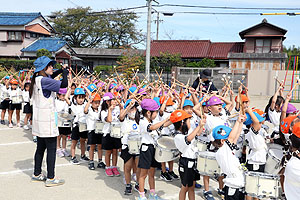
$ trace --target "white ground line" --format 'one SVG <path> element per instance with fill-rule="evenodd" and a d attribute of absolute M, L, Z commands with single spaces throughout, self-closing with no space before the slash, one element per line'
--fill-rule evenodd
<path fill-rule="evenodd" d="M 12 175 L 25 172 L 28 171 L 32 171 L 35 169 L 33 168 L 29 168 L 27 169 L 23 169 L 11 171 L 4 172 L 0 172 L 0 176 L 3 175 Z M 54 166 L 56 167 L 61 167 L 73 165 L 71 163 L 67 163 L 65 164 L 58 164 Z"/>
<path fill-rule="evenodd" d="M 22 142 L 19 142 L 5 143 L 0 144 L 0 146 L 8 146 L 15 145 L 24 144 L 33 143 L 33 141 L 26 141 Z"/>

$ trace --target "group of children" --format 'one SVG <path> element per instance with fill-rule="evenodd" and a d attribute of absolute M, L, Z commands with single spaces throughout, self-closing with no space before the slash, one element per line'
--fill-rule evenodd
<path fill-rule="evenodd" d="M 281 186 L 287 199 L 295 199 L 300 191 L 298 183 L 300 170 L 296 167 L 300 162 L 300 121 L 298 117 L 298 110 L 290 103 L 291 93 L 289 93 L 284 100 L 281 85 L 270 100 L 264 112 L 250 107 L 250 99 L 245 88 L 245 92 L 234 99 L 234 94 L 229 87 L 225 86 L 223 95 L 218 95 L 218 92 L 207 93 L 188 87 L 182 87 L 178 93 L 175 89 L 175 85 L 168 86 L 157 82 L 145 84 L 137 79 L 125 84 L 121 79 L 108 79 L 104 81 L 69 76 L 69 87 L 60 90 L 55 101 L 56 111 L 58 115 L 58 124 L 59 134 L 57 142 L 57 155 L 69 157 L 72 164 L 80 164 L 81 160 L 88 162 L 88 169 L 95 170 L 94 154 L 97 150 L 98 158 L 97 168 L 105 168 L 105 174 L 110 177 L 120 175 L 117 165 L 119 153 L 124 162 L 125 195 L 130 195 L 135 188 L 139 193 L 138 200 L 155 199 L 161 199 L 155 192 L 155 171 L 158 167 L 162 169 L 160 178 L 166 181 L 170 181 L 181 178 L 181 188 L 179 194 L 179 200 L 185 200 L 187 195 L 190 200 L 195 200 L 195 186 L 202 175 L 204 186 L 203 195 L 205 199 L 210 200 L 214 198 L 209 186 L 209 176 L 201 174 L 196 170 L 198 150 L 195 143 L 200 141 L 206 144 L 208 152 L 214 152 L 218 164 L 222 173 L 218 175 L 219 187 L 216 192 L 226 199 L 258 199 L 244 193 L 245 179 L 244 170 L 264 173 L 268 151 L 268 143 L 280 144 L 286 148 L 285 158 L 280 172 Z M 26 116 L 24 120 L 24 127 L 28 126 L 30 102 L 29 98 L 26 94 L 28 85 L 20 82 L 20 89 L 17 88 L 18 81 L 5 76 L 1 87 L 3 99 L 1 106 L 2 112 L 1 119 L 3 123 L 6 108 L 11 114 L 15 108 L 17 116 L 20 111 L 20 104 L 13 104 L 11 98 L 23 89 L 24 109 Z M 180 153 L 178 164 L 179 177 L 174 171 L 174 161 L 159 164 L 155 159 L 156 138 L 163 135 L 173 137 L 176 147 Z M 138 137 L 140 141 L 139 153 L 130 153 L 128 141 L 133 137 Z M 266 130 L 263 122 L 267 120 L 274 124 L 274 129 L 270 135 Z M 78 141 L 80 142 L 80 162 L 76 157 L 75 151 Z M 150 190 L 148 199 L 146 196 L 145 181 L 148 176 Z M 71 135 L 71 146 L 70 153 L 66 150 L 67 136 Z M 89 157 L 85 156 L 86 148 L 86 142 L 89 147 Z M 114 131 L 119 128 L 122 136 L 116 136 Z M 62 124 L 72 118 L 70 125 L 66 126 Z M 135 182 L 134 188 L 131 184 L 132 176 Z M 17 125 L 20 126 L 20 118 L 17 117 Z M 102 159 L 103 150 L 105 150 L 104 161 Z M 9 97 L 3 95 L 6 92 L 10 93 Z M 11 116 L 8 125 L 12 126 Z M 232 117 L 233 111 L 236 118 Z"/>

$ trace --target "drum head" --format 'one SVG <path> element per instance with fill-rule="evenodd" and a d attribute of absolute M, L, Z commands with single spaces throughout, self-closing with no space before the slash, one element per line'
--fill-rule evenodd
<path fill-rule="evenodd" d="M 177 149 L 175 145 L 174 138 L 170 136 L 163 136 L 157 139 L 157 143 L 160 147 L 168 149 Z"/>
<path fill-rule="evenodd" d="M 198 156 L 203 157 L 214 158 L 215 160 L 216 153 L 214 152 L 210 152 L 206 151 L 204 152 L 198 152 Z"/>
<path fill-rule="evenodd" d="M 267 143 L 268 149 L 276 149 L 284 151 L 283 150 L 283 146 L 276 144 L 272 143 L 269 143 L 268 145 Z"/>
<path fill-rule="evenodd" d="M 281 160 L 283 156 L 283 151 L 282 150 L 274 149 L 269 149 L 268 154 L 273 157 L 279 160 Z"/>

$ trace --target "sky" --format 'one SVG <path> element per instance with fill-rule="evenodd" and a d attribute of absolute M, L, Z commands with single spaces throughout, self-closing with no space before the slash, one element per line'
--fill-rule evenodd
<path fill-rule="evenodd" d="M 261 9 L 255 10 L 236 10 L 214 9 L 191 8 L 169 7 L 154 7 L 154 9 L 160 12 L 176 12 L 172 17 L 164 16 L 160 13 L 160 20 L 164 20 L 159 25 L 159 39 L 172 39 L 176 40 L 183 39 L 211 40 L 213 42 L 237 42 L 242 41 L 238 33 L 243 30 L 261 22 L 265 18 L 271 23 L 287 30 L 286 39 L 283 44 L 288 47 L 295 45 L 300 47 L 300 39 L 299 35 L 300 25 L 300 15 L 296 16 L 272 16 L 250 15 L 207 15 L 180 13 L 176 13 L 184 11 L 191 12 L 248 12 L 263 13 L 286 12 L 300 12 L 300 2 L 299 0 L 285 0 L 283 1 L 275 0 L 197 0 L 157 0 L 159 5 L 166 4 L 177 4 L 209 6 L 253 7 L 258 8 L 274 7 L 287 8 L 299 8 L 293 11 L 289 10 L 283 11 L 265 10 Z M 95 11 L 101 11 L 111 9 L 117 9 L 140 6 L 146 5 L 146 0 L 42 0 L 14 0 L 8 1 L 0 0 L 1 7 L 0 12 L 40 12 L 45 16 L 50 15 L 52 12 L 78 6 L 86 7 L 89 6 Z M 138 12 L 145 12 L 137 14 L 139 17 L 137 27 L 141 32 L 146 33 L 147 19 L 146 8 L 135 10 Z M 154 21 L 157 16 L 155 12 L 152 16 L 151 33 L 152 39 L 155 39 L 156 33 L 156 25 Z M 145 48 L 142 44 L 139 48 Z M 157 5 L 155 2 L 153 5 Z"/>

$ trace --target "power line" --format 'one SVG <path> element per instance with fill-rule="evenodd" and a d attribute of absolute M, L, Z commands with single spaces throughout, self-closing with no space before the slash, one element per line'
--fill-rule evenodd
<path fill-rule="evenodd" d="M 212 9 L 232 9 L 249 10 L 300 10 L 300 8 L 290 8 L 277 7 L 279 8 L 271 7 L 240 7 L 222 6 L 211 6 L 197 5 L 193 5 L 175 4 L 162 4 L 160 5 L 154 5 L 152 6 L 159 7 L 184 7 L 195 8 Z"/>

